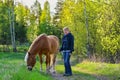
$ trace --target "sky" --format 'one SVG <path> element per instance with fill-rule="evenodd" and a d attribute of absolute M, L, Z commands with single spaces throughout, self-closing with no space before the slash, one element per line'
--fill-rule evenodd
<path fill-rule="evenodd" d="M 50 8 L 51 12 L 55 13 L 53 12 L 55 12 L 54 9 L 56 5 L 57 0 L 38 0 L 40 2 L 41 6 L 41 7 L 43 10 L 44 2 L 47 1 L 50 3 Z M 28 6 L 29 8 L 36 0 L 15 0 L 16 2 L 20 1 L 19 2 L 23 3 L 23 4 Z"/>

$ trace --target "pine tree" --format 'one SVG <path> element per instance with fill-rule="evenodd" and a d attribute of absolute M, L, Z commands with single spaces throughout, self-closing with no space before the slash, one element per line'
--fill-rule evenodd
<path fill-rule="evenodd" d="M 36 23 L 39 27 L 40 23 L 40 17 L 42 12 L 41 8 L 41 4 L 37 1 L 39 0 L 36 0 L 34 4 L 33 4 L 31 8 L 31 12 L 35 15 L 36 19 Z"/>
<path fill-rule="evenodd" d="M 38 36 L 40 32 L 40 28 L 39 28 L 41 20 L 40 18 L 41 16 L 42 11 L 41 8 L 41 4 L 36 0 L 32 6 L 31 5 L 31 9 L 29 17 L 30 20 L 29 23 L 30 24 L 28 28 L 27 29 L 27 37 L 30 42 L 31 42 Z"/>
<path fill-rule="evenodd" d="M 40 22 L 40 26 L 39 29 L 40 27 L 39 31 L 40 30 L 39 34 L 44 33 L 50 34 L 51 31 L 50 28 L 51 17 L 50 14 L 50 6 L 48 1 L 47 0 L 44 4 L 44 10 L 43 8 L 42 13 L 40 19 L 41 20 Z"/>
<path fill-rule="evenodd" d="M 63 8 L 63 5 L 64 1 L 62 0 L 58 0 L 57 3 L 56 8 L 55 6 L 55 11 L 56 11 L 53 17 L 53 24 L 58 27 L 60 27 L 60 20 L 61 12 Z"/>
<path fill-rule="evenodd" d="M 16 17 L 15 15 L 16 21 L 15 27 L 16 29 L 16 39 L 19 43 L 23 43 L 27 40 L 26 33 L 27 26 L 29 25 L 28 20 L 29 22 L 29 16 L 28 18 L 30 10 L 25 6 L 23 4 L 19 3 L 17 4 L 19 5 L 15 6 L 15 13 Z"/>

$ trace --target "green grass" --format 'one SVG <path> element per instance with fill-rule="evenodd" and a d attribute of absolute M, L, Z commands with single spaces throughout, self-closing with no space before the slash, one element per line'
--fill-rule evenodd
<path fill-rule="evenodd" d="M 80 64 L 77 64 L 76 67 L 76 69 L 78 69 L 82 72 L 84 72 L 98 76 L 102 76 L 106 77 L 110 80 L 120 80 L 120 64 L 116 64 L 102 63 L 89 62 L 87 61 L 88 62 L 85 61 Z"/>
<path fill-rule="evenodd" d="M 31 72 L 26 69 L 26 65 L 24 61 L 24 55 L 26 54 L 20 53 L 0 53 L 0 80 L 40 80 L 38 79 L 43 80 L 53 80 L 53 78 L 49 75 L 45 73 L 40 73 L 39 70 L 39 65 L 37 62 L 36 65 L 32 72 Z"/>
<path fill-rule="evenodd" d="M 24 58 L 25 54 L 23 53 L 4 53 L 0 52 L 0 80 L 54 80 L 54 78 L 52 76 L 45 73 L 45 64 L 43 64 L 44 70 L 44 72 L 39 72 L 39 67 L 40 65 L 38 60 L 37 58 L 37 62 L 35 66 L 32 71 L 28 71 L 26 68 L 26 63 L 25 65 Z M 83 62 L 75 65 L 75 63 L 72 67 L 73 72 L 73 76 L 68 77 L 64 77 L 63 76 L 64 80 L 120 80 L 120 64 L 112 64 L 102 63 L 98 63 L 86 61 Z M 61 57 L 59 54 L 57 58 L 58 60 L 58 62 L 56 66 L 57 73 L 62 74 L 64 73 L 64 68 L 63 61 L 60 59 Z M 74 59 L 71 61 L 74 62 Z M 58 77 L 58 79 L 59 80 L 59 78 L 60 78 L 62 77 Z M 105 79 L 102 79 L 103 78 Z"/>

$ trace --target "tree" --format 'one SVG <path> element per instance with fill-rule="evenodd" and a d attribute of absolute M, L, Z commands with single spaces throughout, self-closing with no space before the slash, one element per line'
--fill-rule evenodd
<path fill-rule="evenodd" d="M 78 55 L 82 56 L 86 56 L 87 46 L 85 45 L 89 42 L 90 59 L 97 59 L 99 56 L 102 60 L 104 59 L 108 62 L 115 58 L 116 56 L 115 57 L 116 52 L 118 55 L 119 47 L 119 34 L 118 36 L 119 30 L 119 20 L 118 13 L 119 15 L 119 10 L 114 10 L 116 9 L 120 9 L 118 8 L 119 6 L 118 1 L 106 0 L 108 1 L 97 0 L 91 1 L 93 0 L 65 0 L 63 3 L 63 9 L 61 10 L 60 21 L 61 23 L 57 25 L 59 25 L 63 28 L 64 26 L 68 26 L 71 30 L 71 31 L 75 37 L 75 53 Z M 90 34 L 87 34 L 88 33 Z"/>
<path fill-rule="evenodd" d="M 36 0 L 35 2 L 31 7 L 31 9 L 29 17 L 30 20 L 29 23 L 30 24 L 28 28 L 27 29 L 27 37 L 30 42 L 31 42 L 38 36 L 40 32 L 40 27 L 39 29 L 41 18 L 40 20 L 41 14 L 42 12 L 40 3 Z"/>
<path fill-rule="evenodd" d="M 41 20 L 39 28 L 40 28 L 39 31 L 40 29 L 39 34 L 41 33 L 44 33 L 51 34 L 50 25 L 51 18 L 50 13 L 50 6 L 48 1 L 47 0 L 44 4 L 44 10 L 43 8 L 42 13 L 40 19 Z"/>
<path fill-rule="evenodd" d="M 84 22 L 84 15 L 83 17 L 84 13 L 83 15 L 84 8 L 83 3 L 82 1 L 78 1 L 77 3 L 74 1 L 70 0 L 66 0 L 64 3 L 63 7 L 64 7 L 61 13 L 60 20 L 61 18 L 61 23 L 62 27 L 67 26 L 68 26 L 75 37 L 75 52 L 78 56 L 79 58 L 80 54 L 82 56 L 86 56 L 86 28 Z"/>
<path fill-rule="evenodd" d="M 11 40 L 13 48 L 13 51 L 16 52 L 17 51 L 16 47 L 16 43 L 15 32 L 15 20 L 14 7 L 14 0 L 9 0 L 11 1 L 6 2 L 8 1 L 4 2 L 7 3 L 9 6 L 8 5 L 9 9 L 9 16 L 10 28 L 11 36 Z"/>
<path fill-rule="evenodd" d="M 62 0 L 58 0 L 57 3 L 56 8 L 55 6 L 55 11 L 56 11 L 54 15 L 53 16 L 52 23 L 54 27 L 55 28 L 57 29 L 53 30 L 55 35 L 57 35 L 61 41 L 62 32 L 61 25 L 61 19 L 60 18 L 62 13 L 63 5 L 64 1 Z"/>
<path fill-rule="evenodd" d="M 63 0 L 58 0 L 56 7 L 55 6 L 55 11 L 56 11 L 54 16 L 53 17 L 53 24 L 58 27 L 60 27 L 60 18 L 63 7 L 63 2 L 64 4 Z"/>
<path fill-rule="evenodd" d="M 10 44 L 10 35 L 9 37 L 10 33 L 9 22 L 8 16 L 9 18 L 8 13 L 8 9 L 5 3 L 1 1 L 0 4 L 0 44 L 6 45 L 4 44 Z"/>
<path fill-rule="evenodd" d="M 101 14 L 99 20 L 98 19 L 99 24 L 101 24 L 97 30 L 98 33 L 100 38 L 102 47 L 103 47 L 103 51 L 104 51 L 107 58 L 109 58 L 109 61 L 113 63 L 115 63 L 114 56 L 117 52 L 119 49 L 119 37 L 120 37 L 119 35 L 120 31 L 117 30 L 120 30 L 118 22 L 119 18 L 117 14 L 116 16 L 117 11 L 115 14 L 114 10 L 116 9 L 114 6 L 118 7 L 119 6 L 117 0 L 116 2 L 110 1 L 110 4 L 109 2 L 105 2 L 107 3 L 103 5 Z"/>
<path fill-rule="evenodd" d="M 15 15 L 16 19 L 16 32 L 15 30 L 16 34 L 16 38 L 17 42 L 21 43 L 25 43 L 27 39 L 26 35 L 27 29 L 28 24 L 29 25 L 28 21 L 29 23 L 29 16 L 30 10 L 26 7 L 21 4 L 22 3 L 17 3 L 19 4 L 15 7 L 15 13 L 16 17 Z"/>
<path fill-rule="evenodd" d="M 36 0 L 34 4 L 33 4 L 31 8 L 31 12 L 35 15 L 36 19 L 36 23 L 39 27 L 40 23 L 40 17 L 42 12 L 41 8 L 41 4 Z"/>
<path fill-rule="evenodd" d="M 3 45 L 7 44 L 8 46 L 9 42 L 10 38 L 9 40 L 10 35 L 8 34 L 11 34 L 11 40 L 13 48 L 14 53 L 16 50 L 15 38 L 15 34 L 14 21 L 14 1 L 12 0 L 8 1 L 1 1 L 0 5 L 1 3 L 1 19 L 4 19 L 1 21 L 5 21 L 6 22 L 1 22 L 2 25 L 1 26 L 2 30 L 1 28 L 2 32 L 1 30 L 1 35 L 2 39 L 1 37 L 2 41 L 1 39 L 2 44 L 5 44 Z"/>

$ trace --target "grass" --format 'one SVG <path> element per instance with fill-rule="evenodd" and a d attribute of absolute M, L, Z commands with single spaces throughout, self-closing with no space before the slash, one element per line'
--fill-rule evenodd
<path fill-rule="evenodd" d="M 76 67 L 75 71 L 77 69 L 78 69 L 82 72 L 84 72 L 98 76 L 103 76 L 108 78 L 108 80 L 120 80 L 120 64 L 116 64 L 102 63 L 98 63 L 85 61 L 80 64 L 77 64 Z"/>
<path fill-rule="evenodd" d="M 24 61 L 24 55 L 26 54 L 18 53 L 0 53 L 0 80 L 40 80 L 38 79 L 43 80 L 53 80 L 53 78 L 49 75 L 45 73 L 40 73 L 39 71 L 39 67 L 37 62 L 36 65 L 32 72 L 31 72 L 26 69 L 26 65 Z"/>
<path fill-rule="evenodd" d="M 31 72 L 26 69 L 26 65 L 24 61 L 24 58 L 25 54 L 21 53 L 4 53 L 0 52 L 0 80 L 54 80 L 54 78 L 52 76 L 45 73 L 45 64 L 43 64 L 44 68 L 44 72 L 39 72 L 39 67 L 40 65 L 38 60 L 34 68 L 33 67 L 33 71 Z M 63 77 L 64 78 L 62 80 L 120 80 L 120 64 L 112 64 L 102 63 L 98 63 L 86 61 L 83 62 L 75 65 L 75 63 L 72 67 L 73 72 L 73 76 L 69 77 Z M 63 74 L 64 72 L 63 60 L 62 62 L 59 55 L 57 58 L 59 63 L 57 63 L 56 67 L 57 73 Z M 57 80 L 61 80 L 60 78 L 63 78 L 59 76 Z M 73 60 L 72 61 L 73 63 Z"/>

